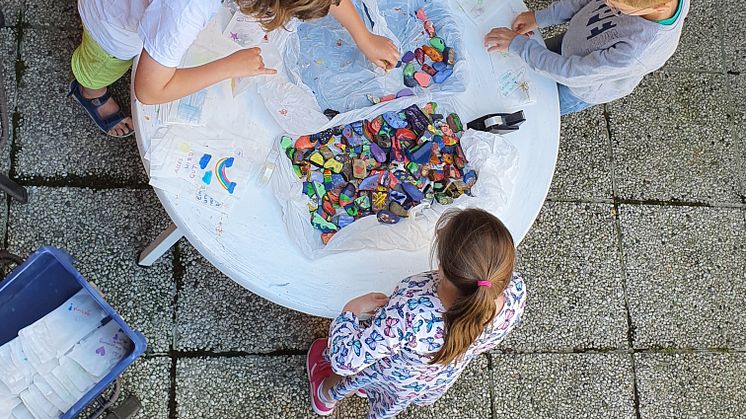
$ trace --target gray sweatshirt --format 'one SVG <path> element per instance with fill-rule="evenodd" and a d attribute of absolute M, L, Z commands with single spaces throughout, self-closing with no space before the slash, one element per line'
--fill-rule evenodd
<path fill-rule="evenodd" d="M 534 15 L 540 28 L 570 21 L 562 43 L 562 55 L 553 53 L 536 41 L 522 36 L 515 37 L 509 47 L 509 51 L 520 55 L 530 68 L 559 83 L 568 86 L 574 95 L 584 101 L 593 104 L 605 103 L 625 96 L 632 92 L 644 76 L 662 67 L 675 51 L 679 41 L 684 21 L 689 9 L 689 0 L 680 0 L 680 13 L 672 25 L 665 25 L 636 16 L 629 16 L 613 11 L 605 4 L 605 0 L 559 0 Z"/>

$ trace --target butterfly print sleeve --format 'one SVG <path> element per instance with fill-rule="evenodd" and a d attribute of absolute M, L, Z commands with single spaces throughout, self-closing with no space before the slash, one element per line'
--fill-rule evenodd
<path fill-rule="evenodd" d="M 375 316 L 371 319 L 370 326 L 362 328 L 356 315 L 350 312 L 344 312 L 332 321 L 330 328 L 329 350 L 331 365 L 334 372 L 340 375 L 353 375 L 373 364 L 377 361 L 399 352 L 408 336 L 403 318 L 403 306 L 400 298 L 391 298 L 388 304 L 377 311 Z"/>

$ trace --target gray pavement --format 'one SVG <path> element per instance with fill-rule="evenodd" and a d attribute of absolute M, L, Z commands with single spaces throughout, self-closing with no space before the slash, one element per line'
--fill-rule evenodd
<path fill-rule="evenodd" d="M 694 0 L 678 53 L 663 69 L 647 77 L 639 88 L 627 98 L 563 118 L 559 160 L 549 196 L 533 228 L 519 248 L 518 268 L 528 284 L 529 302 L 523 325 L 496 350 L 477 359 L 446 396 L 432 407 L 408 409 L 401 418 L 746 418 L 746 93 L 746 6 L 738 1 Z M 302 355 L 313 339 L 325 335 L 328 322 L 271 304 L 224 277 L 183 240 L 150 269 L 136 266 L 136 255 L 169 221 L 148 184 L 133 140 L 109 140 L 93 128 L 81 110 L 63 96 L 71 79 L 68 60 L 81 35 L 74 0 L 1 0 L 0 7 L 6 19 L 0 30 L 0 51 L 12 113 L 12 141 L 0 155 L 0 169 L 30 189 L 27 206 L 0 199 L 0 231 L 4 246 L 25 256 L 44 243 L 68 249 L 85 277 L 95 283 L 130 324 L 143 332 L 149 341 L 148 353 L 123 374 L 125 393 L 138 395 L 145 407 L 139 418 L 311 418 Z M 341 403 L 333 418 L 363 417 L 367 402 L 354 397 Z M 115 95 L 126 104 L 129 76 L 115 85 Z"/>

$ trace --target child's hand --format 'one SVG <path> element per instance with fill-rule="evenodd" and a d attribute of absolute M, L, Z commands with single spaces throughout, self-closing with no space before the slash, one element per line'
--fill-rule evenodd
<path fill-rule="evenodd" d="M 349 311 L 358 316 L 363 313 L 372 314 L 377 310 L 388 302 L 388 298 L 385 294 L 373 292 L 355 298 L 351 300 L 344 306 L 343 311 Z"/>
<path fill-rule="evenodd" d="M 493 28 L 485 37 L 484 43 L 489 52 L 499 51 L 500 52 L 508 52 L 511 41 L 516 37 L 521 35 L 507 28 Z"/>
<path fill-rule="evenodd" d="M 538 28 L 538 25 L 533 11 L 527 11 L 518 15 L 513 22 L 512 27 L 513 31 L 519 34 L 527 34 L 532 31 Z"/>
<path fill-rule="evenodd" d="M 368 59 L 375 65 L 385 70 L 394 68 L 400 57 L 399 51 L 392 41 L 385 37 L 369 33 L 364 39 L 357 43 L 358 47 Z"/>
<path fill-rule="evenodd" d="M 260 48 L 254 47 L 237 51 L 229 55 L 223 59 L 227 67 L 228 78 L 234 78 L 250 76 L 265 75 L 272 75 L 277 73 L 276 69 L 265 68 Z"/>

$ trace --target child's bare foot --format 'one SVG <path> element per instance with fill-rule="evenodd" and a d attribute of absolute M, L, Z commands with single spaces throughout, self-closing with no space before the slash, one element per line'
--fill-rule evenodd
<path fill-rule="evenodd" d="M 109 130 L 107 134 L 112 136 L 119 137 L 125 136 L 127 133 L 131 133 L 134 128 L 131 117 L 127 117 Z M 97 108 L 98 115 L 103 120 L 105 120 L 111 116 L 119 112 L 120 108 L 116 101 L 110 97 L 104 104 Z M 80 86 L 81 92 L 84 98 L 89 99 L 97 98 L 103 96 L 107 91 L 106 87 L 99 89 L 90 89 Z"/>

